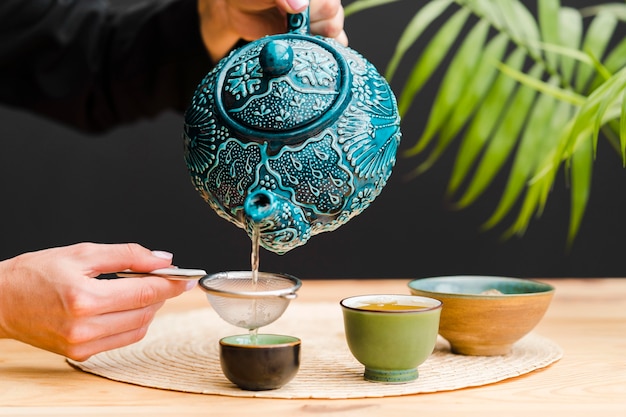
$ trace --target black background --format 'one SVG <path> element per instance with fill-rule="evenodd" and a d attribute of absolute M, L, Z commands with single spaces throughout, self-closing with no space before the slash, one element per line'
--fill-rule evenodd
<path fill-rule="evenodd" d="M 218 217 L 192 188 L 183 159 L 181 115 L 169 113 L 98 136 L 88 136 L 20 111 L 3 107 L 0 111 L 0 260 L 28 251 L 83 241 L 106 242 L 138 242 L 150 248 L 173 251 L 176 265 L 213 271 L 249 268 L 250 242 L 244 231 Z M 399 156 L 393 176 L 377 200 L 366 211 L 335 231 L 314 236 L 306 245 L 281 256 L 263 250 L 261 254 L 261 270 L 289 272 L 302 278 L 411 278 L 450 274 L 481 274 L 532 277 L 598 277 L 623 275 L 623 237 L 626 231 L 624 187 L 626 174 L 617 155 L 602 140 L 595 166 L 591 202 L 572 251 L 565 251 L 569 217 L 569 194 L 562 176 L 557 182 L 542 217 L 533 221 L 525 236 L 504 241 L 499 238 L 503 228 L 488 232 L 479 231 L 479 225 L 489 217 L 499 198 L 507 175 L 502 175 L 476 204 L 462 211 L 451 211 L 445 204 L 444 193 L 455 154 L 450 152 L 429 172 L 412 180 L 406 177 L 419 161 Z M 407 0 L 353 15 L 345 21 L 352 48 L 363 54 L 383 72 L 400 32 L 421 3 Z M 403 139 L 401 150 L 409 148 L 419 136 L 427 118 L 434 91 L 430 86 L 402 123 Z M 586 6 L 590 1 L 563 1 L 563 5 Z M 400 82 L 409 65 L 397 75 Z"/>

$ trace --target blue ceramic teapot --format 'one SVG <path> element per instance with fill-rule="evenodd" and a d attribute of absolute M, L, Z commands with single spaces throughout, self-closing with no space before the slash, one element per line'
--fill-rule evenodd
<path fill-rule="evenodd" d="M 256 227 L 260 233 L 260 245 L 270 251 L 281 254 L 305 243 L 315 234 L 334 230 L 362 212 L 381 192 L 391 174 L 401 136 L 396 100 L 389 86 L 372 65 L 357 52 L 331 39 L 309 35 L 309 11 L 288 16 L 289 33 L 264 37 L 231 52 L 200 82 L 184 117 L 185 160 L 194 185 L 206 202 L 222 217 L 242 228 L 251 236 Z"/>

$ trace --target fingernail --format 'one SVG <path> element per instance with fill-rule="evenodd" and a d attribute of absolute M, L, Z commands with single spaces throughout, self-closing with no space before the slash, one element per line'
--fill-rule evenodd
<path fill-rule="evenodd" d="M 291 8 L 297 11 L 299 11 L 303 9 L 309 5 L 309 1 L 307 0 L 287 0 L 287 2 Z"/>
<path fill-rule="evenodd" d="M 173 254 L 169 252 L 156 250 L 157 251 L 152 251 L 152 255 L 159 258 L 164 259 L 170 260 L 173 258 Z"/>
<path fill-rule="evenodd" d="M 191 280 L 186 283 L 186 287 L 185 291 L 189 291 L 196 287 L 197 281 L 195 280 Z"/>

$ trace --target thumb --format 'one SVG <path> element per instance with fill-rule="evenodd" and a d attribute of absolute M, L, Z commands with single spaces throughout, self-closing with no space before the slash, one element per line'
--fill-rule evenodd
<path fill-rule="evenodd" d="M 277 6 L 285 12 L 294 14 L 295 13 L 300 13 L 304 11 L 309 5 L 309 0 L 277 0 L 276 2 Z"/>

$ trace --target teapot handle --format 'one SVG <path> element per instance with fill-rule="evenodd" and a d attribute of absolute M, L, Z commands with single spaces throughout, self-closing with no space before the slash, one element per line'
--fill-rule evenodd
<path fill-rule="evenodd" d="M 305 11 L 295 14 L 287 14 L 287 28 L 289 33 L 293 33 L 297 34 L 308 35 L 310 34 L 309 15 L 309 7 Z"/>

